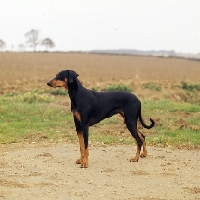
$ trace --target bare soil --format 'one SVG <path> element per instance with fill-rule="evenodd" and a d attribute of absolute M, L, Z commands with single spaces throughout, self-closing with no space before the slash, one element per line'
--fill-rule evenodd
<path fill-rule="evenodd" d="M 39 199 L 45 200 L 54 199 L 64 200 L 69 199 L 77 200 L 82 199 L 103 199 L 114 200 L 118 199 L 159 200 L 176 200 L 184 199 L 191 200 L 200 199 L 200 176 L 199 172 L 200 166 L 200 155 L 199 151 L 191 150 L 176 150 L 168 148 L 148 147 L 148 156 L 145 158 L 140 158 L 139 162 L 133 163 L 128 161 L 135 153 L 135 147 L 128 145 L 119 145 L 99 146 L 95 145 L 90 147 L 89 168 L 83 169 L 78 165 L 74 163 L 79 156 L 79 149 L 78 144 L 67 143 L 53 144 L 49 143 L 45 144 L 40 144 L 34 143 L 32 144 L 23 144 L 1 145 L 0 150 L 0 199 L 12 200 Z"/>

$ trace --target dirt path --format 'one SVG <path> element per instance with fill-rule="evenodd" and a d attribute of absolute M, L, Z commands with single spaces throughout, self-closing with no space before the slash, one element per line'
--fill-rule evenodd
<path fill-rule="evenodd" d="M 100 146 L 100 147 L 94 146 L 90 148 L 89 169 L 81 169 L 80 165 L 76 165 L 75 162 L 79 155 L 79 149 L 78 144 L 65 143 L 65 144 L 42 145 L 35 144 L 23 145 L 25 144 L 1 145 L 0 149 L 0 199 L 18 200 L 43 199 L 41 200 L 52 199 L 71 199 L 75 200 L 84 199 L 121 199 L 136 199 L 145 200 L 152 199 L 156 200 L 171 199 L 176 200 L 185 199 L 189 200 L 200 199 L 200 151 L 174 150 L 167 148 L 148 147 L 149 153 L 148 157 L 141 159 L 136 163 L 130 163 L 129 160 L 135 152 L 135 148 L 130 145 Z"/>

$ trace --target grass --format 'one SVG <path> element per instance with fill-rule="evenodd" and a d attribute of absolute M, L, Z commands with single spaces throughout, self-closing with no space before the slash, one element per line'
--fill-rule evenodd
<path fill-rule="evenodd" d="M 50 91 L 35 90 L 30 92 L 21 94 L 12 94 L 0 96 L 0 143 L 12 143 L 24 141 L 30 142 L 43 140 L 52 141 L 77 141 L 77 138 L 73 121 L 73 118 L 70 111 L 66 111 L 57 101 L 62 98 L 63 94 L 54 94 Z M 155 101 L 147 100 L 142 100 L 142 115 L 148 125 L 150 116 L 156 121 L 157 125 L 152 130 L 140 129 L 142 133 L 146 134 L 147 143 L 151 145 L 184 147 L 191 148 L 200 148 L 200 106 L 188 103 L 179 103 L 168 100 Z M 135 142 L 131 135 L 125 127 L 122 117 L 117 115 L 110 118 L 106 119 L 90 128 L 90 143 L 97 142 L 103 144 L 111 144 L 115 143 L 132 144 Z M 182 120 L 187 125 L 177 124 L 177 122 Z M 158 118 L 160 123 L 157 123 Z"/>
<path fill-rule="evenodd" d="M 178 128 L 174 130 L 166 129 L 166 130 L 158 128 L 154 128 L 156 129 L 156 133 L 159 132 L 159 134 L 152 135 L 148 135 L 147 139 L 147 143 L 152 145 L 167 146 L 185 147 L 190 148 L 198 148 L 200 147 L 200 143 L 199 139 L 200 139 L 199 135 L 199 131 L 193 131 L 189 128 L 188 128 L 184 130 Z"/>
<path fill-rule="evenodd" d="M 63 111 L 63 109 L 57 106 L 48 106 L 48 104 L 40 103 L 35 104 L 23 103 L 13 103 L 6 105 L 0 107 L 1 108 L 0 117 L 1 121 L 0 128 L 0 142 L 5 143 L 18 142 L 25 138 L 27 140 L 32 140 L 37 141 L 44 138 L 55 138 L 60 136 L 67 132 L 67 125 L 70 125 L 72 121 L 70 114 Z"/>
<path fill-rule="evenodd" d="M 145 100 L 142 102 L 142 106 L 144 109 L 151 110 L 151 111 L 157 109 L 167 111 L 173 112 L 177 111 L 190 112 L 200 112 L 200 106 L 198 105 L 193 104 L 189 103 L 181 103 L 175 102 L 165 99 L 163 100 L 157 101 L 149 100 Z"/>
<path fill-rule="evenodd" d="M 30 141 L 36 141 L 49 138 L 54 139 L 60 137 L 67 137 L 67 133 L 65 136 L 64 135 L 70 126 L 71 128 L 72 121 L 71 114 L 66 112 L 60 107 L 55 104 L 49 105 L 50 101 L 52 104 L 55 100 L 54 96 L 44 93 L 40 95 L 41 91 L 33 91 L 28 93 L 20 94 L 13 94 L 5 95 L 0 97 L 0 122 L 1 120 L 0 129 L 0 143 L 10 143 L 22 141 L 24 139 Z"/>

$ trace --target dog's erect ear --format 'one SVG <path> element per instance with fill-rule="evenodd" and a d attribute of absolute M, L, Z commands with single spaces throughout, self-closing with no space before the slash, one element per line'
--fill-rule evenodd
<path fill-rule="evenodd" d="M 73 81 L 79 76 L 76 72 L 72 70 L 68 70 L 68 79 L 69 83 L 75 82 Z"/>

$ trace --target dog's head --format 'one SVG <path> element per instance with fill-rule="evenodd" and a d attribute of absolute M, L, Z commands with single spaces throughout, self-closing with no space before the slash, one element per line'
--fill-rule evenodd
<path fill-rule="evenodd" d="M 57 74 L 55 78 L 48 82 L 47 83 L 48 86 L 56 88 L 57 87 L 63 87 L 68 88 L 68 84 L 71 83 L 73 83 L 79 75 L 74 71 L 72 70 L 64 70 L 62 71 L 61 71 Z"/>

